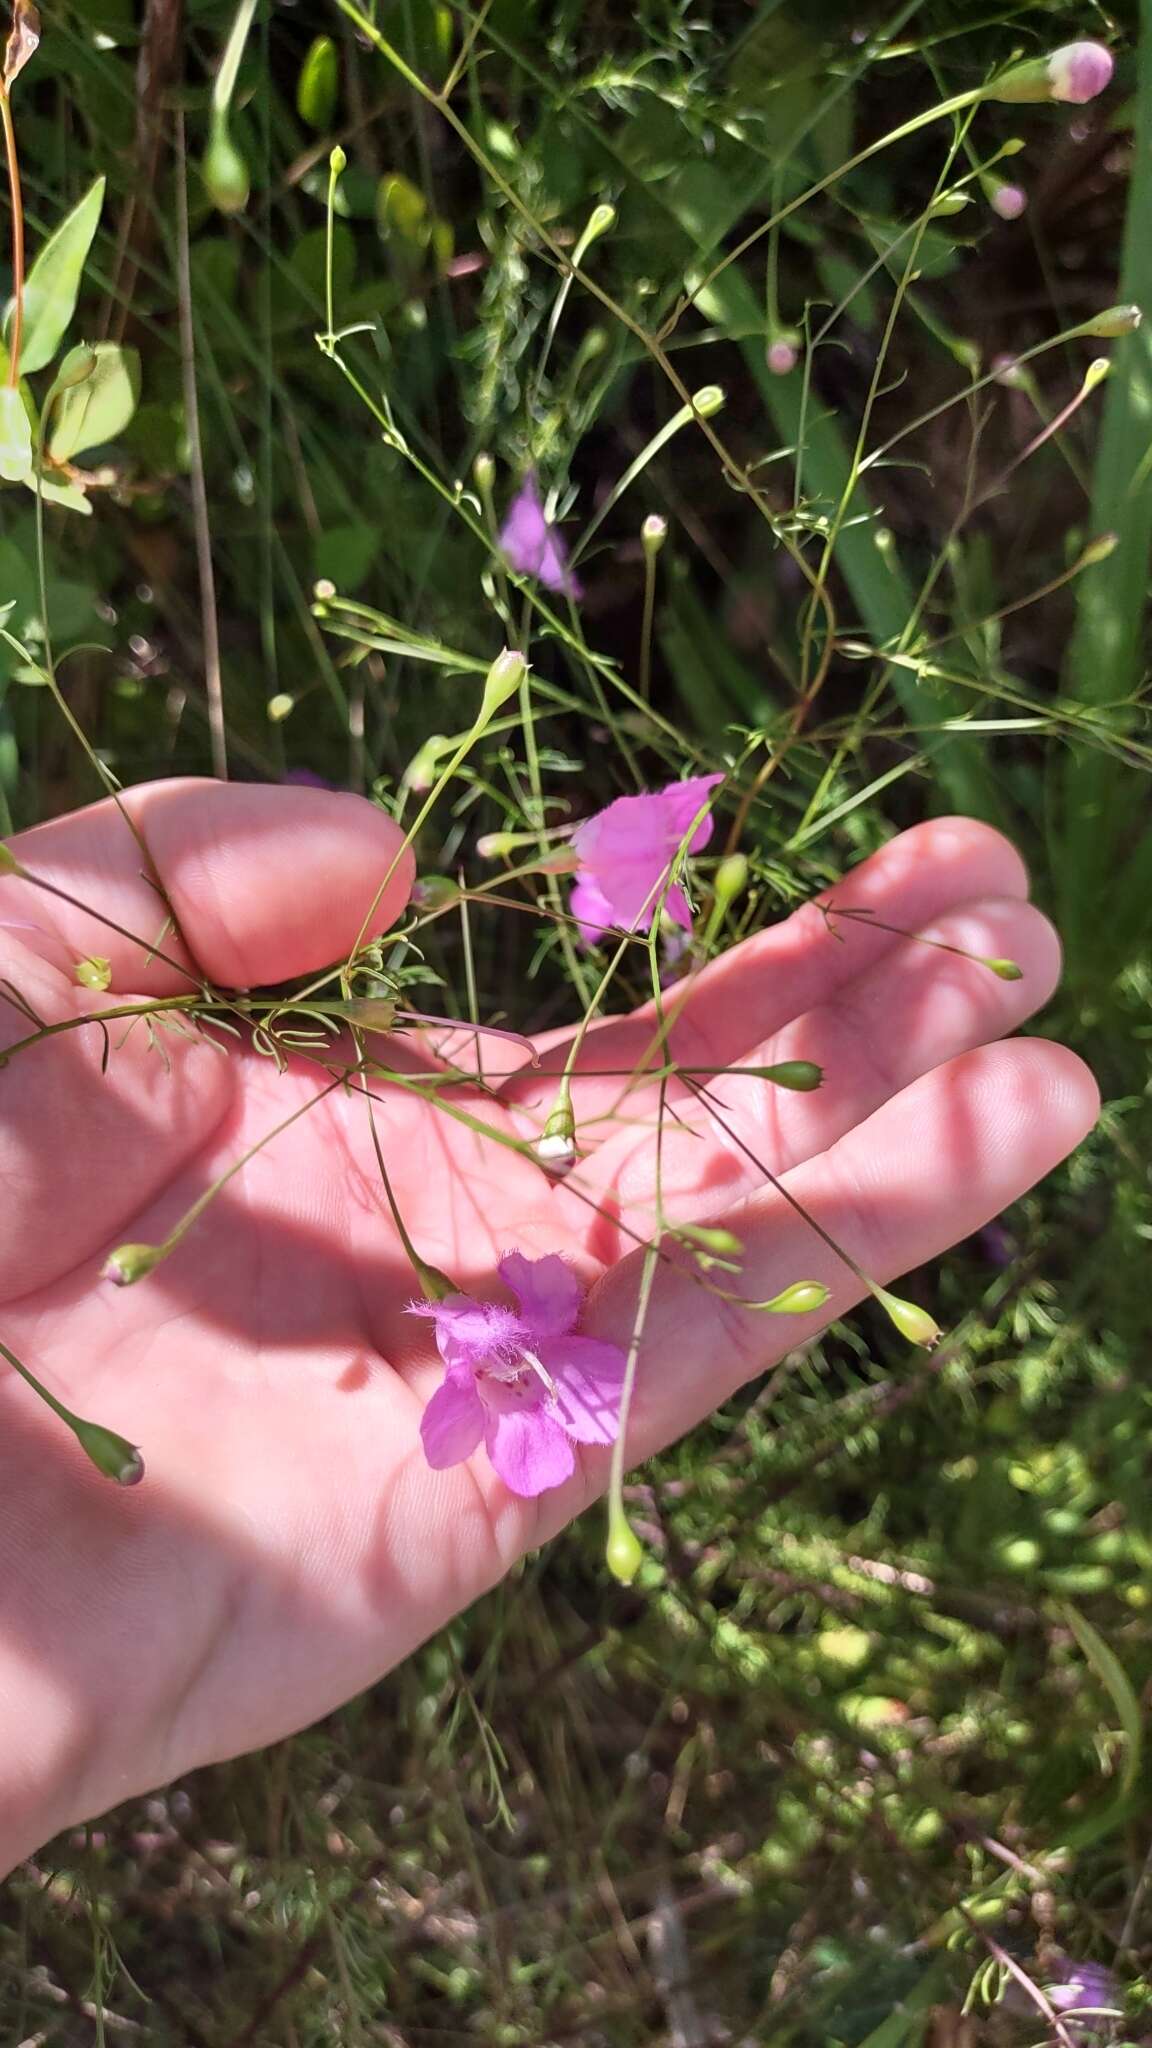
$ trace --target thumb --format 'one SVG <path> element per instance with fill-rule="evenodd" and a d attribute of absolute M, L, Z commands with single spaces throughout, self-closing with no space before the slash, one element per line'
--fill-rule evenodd
<path fill-rule="evenodd" d="M 15 876 L 0 878 L 0 927 L 19 925 L 21 942 L 58 963 L 61 943 L 78 960 L 94 953 L 110 961 L 113 990 L 156 995 L 188 988 L 190 980 L 167 963 L 184 963 L 219 985 L 245 988 L 306 974 L 342 958 L 362 936 L 377 936 L 400 915 L 410 892 L 414 866 L 398 826 L 379 809 L 352 795 L 310 788 L 231 784 L 184 779 L 148 784 L 23 833 L 10 842 L 11 851 L 32 875 L 64 890 L 86 908 L 73 908 Z M 28 926 L 48 932 L 56 943 L 40 944 Z"/>
<path fill-rule="evenodd" d="M 363 800 L 322 791 L 183 781 L 134 789 L 124 800 L 139 841 L 115 803 L 105 802 L 19 836 L 10 846 L 22 866 L 87 907 L 76 909 L 16 876 L 0 877 L 0 1054 L 41 1026 L 106 1009 L 125 996 L 175 994 L 198 974 L 225 985 L 248 987 L 313 971 L 346 955 L 361 935 L 377 935 L 401 911 L 410 889 L 412 866 L 396 824 Z M 48 1283 L 107 1245 L 205 1142 L 233 1105 L 241 1064 L 194 1030 L 122 1023 L 84 1026 L 44 1039 L 0 1066 L 0 1183 L 17 1190 L 0 1243 L 0 1299 L 10 1299 Z M 95 996 L 75 982 L 74 963 L 94 953 L 109 958 L 112 978 L 110 993 Z"/>

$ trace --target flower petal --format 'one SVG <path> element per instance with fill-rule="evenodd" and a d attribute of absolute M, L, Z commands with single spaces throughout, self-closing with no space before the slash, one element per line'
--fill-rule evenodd
<path fill-rule="evenodd" d="M 492 1465 L 509 1490 L 522 1497 L 532 1498 L 563 1483 L 575 1470 L 575 1458 L 572 1446 L 560 1425 L 540 1409 L 526 1412 L 489 1414 L 485 1431 L 485 1443 Z"/>
<path fill-rule="evenodd" d="M 420 1432 L 427 1463 L 434 1469 L 441 1470 L 461 1462 L 477 1448 L 484 1432 L 485 1412 L 473 1386 L 463 1387 L 446 1381 L 429 1400 L 421 1421 Z"/>
<path fill-rule="evenodd" d="M 618 1347 L 599 1340 L 567 1334 L 541 1348 L 541 1361 L 557 1387 L 554 1412 L 568 1434 L 580 1443 L 612 1444 L 618 1435 L 622 1380 L 626 1365 L 626 1354 Z"/>
<path fill-rule="evenodd" d="M 610 930 L 615 921 L 615 913 L 612 905 L 596 881 L 588 875 L 574 884 L 570 899 L 570 910 L 577 923 L 582 941 L 586 946 L 594 946 Z"/>
<path fill-rule="evenodd" d="M 526 1335 L 514 1311 L 503 1305 L 478 1301 L 463 1295 L 452 1295 L 441 1301 L 414 1303 L 412 1312 L 434 1321 L 438 1349 L 453 1378 L 477 1373 L 493 1355 L 504 1364 L 524 1347 Z"/>
<path fill-rule="evenodd" d="M 690 778 L 667 786 L 659 793 L 673 846 L 678 846 L 713 789 L 725 780 L 723 774 Z M 689 842 L 687 851 L 694 852 L 701 850 L 710 840 L 713 828 L 713 821 L 710 812 L 700 823 Z"/>
<path fill-rule="evenodd" d="M 518 1299 L 520 1315 L 533 1339 L 557 1338 L 573 1328 L 585 1293 L 579 1279 L 563 1258 L 554 1254 L 532 1260 L 515 1251 L 502 1256 L 498 1268 L 501 1278 Z"/>

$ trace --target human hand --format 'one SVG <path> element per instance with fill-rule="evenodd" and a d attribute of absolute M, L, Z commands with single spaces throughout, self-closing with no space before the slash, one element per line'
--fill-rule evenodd
<path fill-rule="evenodd" d="M 319 1091 L 327 1076 L 303 1060 L 282 1074 L 244 1045 L 163 1034 L 156 1049 L 138 1022 L 102 1068 L 100 1027 L 66 1031 L 16 1055 L 0 1077 L 0 1163 L 8 1196 L 0 1266 L 0 1336 L 65 1403 L 143 1446 L 148 1476 L 131 1491 L 108 1484 L 13 1372 L 0 1371 L 0 1870 L 62 1826 L 202 1763 L 256 1748 L 316 1719 L 400 1660 L 603 1489 L 608 1454 L 585 1450 L 573 1481 L 536 1501 L 511 1496 L 483 1458 L 437 1473 L 422 1456 L 418 1419 L 441 1374 L 425 1325 L 405 1313 L 416 1287 L 384 1205 L 362 1095 L 337 1090 L 242 1168 L 164 1265 L 126 1291 L 98 1278 L 108 1251 L 124 1241 L 157 1242 L 235 1157 Z M 817 1094 L 788 1094 L 736 1072 L 708 1081 L 721 1115 L 675 1083 L 661 1160 L 663 1207 L 678 1220 L 724 1220 L 746 1246 L 739 1291 L 758 1300 L 803 1277 L 830 1287 L 822 1322 L 847 1311 L 862 1289 L 751 1163 L 755 1154 L 879 1282 L 937 1256 L 1028 1188 L 1081 1140 L 1097 1110 L 1093 1081 L 1074 1055 L 1042 1041 L 997 1042 L 1049 997 L 1059 952 L 1012 848 L 982 825 L 950 819 L 909 831 L 852 874 L 833 900 L 1023 968 L 1017 983 L 853 919 L 829 926 L 812 905 L 719 959 L 674 996 L 673 1054 L 700 1068 L 812 1058 L 826 1069 Z M 626 1347 L 654 1208 L 656 1085 L 626 1095 L 621 1077 L 652 1054 L 654 1017 L 643 1012 L 589 1033 L 575 1107 L 586 1160 L 560 1185 L 523 1153 L 484 1137 L 417 1092 L 380 1084 L 377 1127 L 403 1219 L 422 1256 L 468 1292 L 491 1292 L 502 1251 L 564 1252 L 591 1289 L 582 1328 Z M 199 971 L 219 987 L 249 988 L 317 970 L 350 950 L 400 843 L 396 826 L 365 802 L 321 791 L 164 782 L 126 798 Z M 811 1333 L 815 1319 L 764 1317 L 719 1301 L 686 1265 L 661 1265 L 644 1335 L 627 1449 L 630 1462 L 648 1457 Z M 191 986 L 143 946 L 12 876 L 0 880 L 0 972 L 48 1022 Z M 12 841 L 22 864 L 179 959 L 135 840 L 107 802 Z M 566 1047 L 554 1034 L 539 1069 L 524 1066 L 492 1095 L 457 1089 L 454 1102 L 514 1139 L 538 1133 Z M 399 915 L 412 877 L 405 858 L 382 894 L 373 931 Z M 93 953 L 112 959 L 107 995 L 77 987 L 74 962 Z M 413 1041 L 392 1042 L 386 1058 L 417 1073 L 426 1056 Z M 27 1036 L 28 1019 L 4 1005 L 0 1045 Z"/>

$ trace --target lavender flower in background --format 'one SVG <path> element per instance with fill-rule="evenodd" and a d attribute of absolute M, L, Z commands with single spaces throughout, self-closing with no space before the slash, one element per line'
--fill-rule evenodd
<path fill-rule="evenodd" d="M 662 904 L 669 918 L 689 933 L 692 928 L 691 910 L 682 888 L 676 882 L 664 888 L 683 839 L 711 791 L 725 778 L 720 773 L 670 784 L 658 792 L 620 798 L 574 829 L 570 843 L 581 864 L 570 901 L 584 944 L 596 944 L 609 928 L 647 932 Z M 693 832 L 687 851 L 696 853 L 709 843 L 714 823 L 707 814 Z"/>
<path fill-rule="evenodd" d="M 500 545 L 510 567 L 517 573 L 535 577 L 548 589 L 578 599 L 582 594 L 582 587 L 569 569 L 567 548 L 557 528 L 548 521 L 534 471 L 529 471 L 511 505 L 499 535 Z"/>
<path fill-rule="evenodd" d="M 336 791 L 341 791 L 342 786 L 327 779 L 306 767 L 287 769 L 280 779 L 283 784 Z"/>
<path fill-rule="evenodd" d="M 495 1471 L 514 1494 L 532 1498 L 563 1483 L 575 1469 L 574 1443 L 610 1445 L 617 1438 L 625 1353 L 612 1344 L 574 1334 L 584 1295 L 578 1279 L 561 1257 L 551 1254 L 535 1260 L 513 1251 L 499 1260 L 499 1275 L 516 1299 L 515 1308 L 460 1295 L 412 1304 L 412 1312 L 434 1321 L 437 1347 L 446 1369 L 444 1381 L 427 1405 L 420 1428 L 427 1463 L 439 1471 L 463 1462 L 483 1443 Z"/>

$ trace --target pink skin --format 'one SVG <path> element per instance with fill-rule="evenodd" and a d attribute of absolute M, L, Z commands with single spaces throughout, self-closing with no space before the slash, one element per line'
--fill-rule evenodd
<path fill-rule="evenodd" d="M 1114 69 L 1114 60 L 1106 47 L 1093 41 L 1083 40 L 1062 47 L 1051 55 L 1047 68 L 1052 98 L 1063 103 L 1084 104 L 1096 97 L 1110 83 Z"/>
<path fill-rule="evenodd" d="M 570 844 L 581 864 L 569 904 L 585 945 L 596 944 L 610 928 L 647 932 L 662 907 L 671 920 L 689 932 L 692 924 L 690 907 L 679 883 L 665 888 L 670 867 L 698 813 L 724 777 L 718 773 L 670 784 L 660 791 L 620 798 L 576 827 Z M 686 849 L 691 853 L 701 851 L 711 839 L 712 821 L 709 813 L 695 829 Z"/>
<path fill-rule="evenodd" d="M 420 1421 L 444 1374 L 428 1326 L 408 1313 L 413 1277 L 388 1222 L 362 1100 L 338 1091 L 245 1166 L 167 1262 L 133 1288 L 113 1290 L 97 1274 L 116 1243 L 158 1239 L 237 1153 L 318 1092 L 317 1068 L 302 1060 L 286 1073 L 231 1040 L 227 1052 L 166 1032 L 162 1059 L 141 1028 L 118 1025 L 104 1076 L 98 1029 L 61 1034 L 0 1071 L 0 1167 L 10 1194 L 0 1252 L 3 1338 L 66 1402 L 142 1445 L 148 1475 L 131 1491 L 104 1481 L 15 1374 L 0 1372 L 0 1866 L 10 1865 L 58 1829 L 204 1762 L 248 1751 L 311 1722 L 380 1676 L 594 1498 L 606 1483 L 607 1448 L 580 1445 L 572 1478 L 537 1501 L 510 1493 L 481 1450 L 442 1471 L 427 1464 Z M 847 1314 L 861 1291 L 731 1140 L 735 1131 L 882 1283 L 938 1255 L 997 1215 L 1079 1141 L 1096 1115 L 1094 1084 L 1077 1059 L 1052 1043 L 1010 1037 L 1055 985 L 1059 950 L 1011 847 L 982 825 L 939 819 L 903 835 L 855 870 L 834 896 L 886 921 L 1021 962 L 1016 984 L 861 922 L 841 921 L 837 940 L 811 905 L 728 953 L 666 998 L 674 1049 L 699 1064 L 737 1063 L 706 1112 L 685 1087 L 664 1132 L 663 1197 L 677 1218 L 725 1221 L 744 1241 L 746 1293 L 763 1299 L 801 1276 L 830 1285 L 824 1319 Z M 643 1259 L 628 1231 L 651 1231 L 658 1090 L 596 1075 L 652 1057 L 652 1009 L 593 1028 L 572 1091 L 583 1157 L 564 1183 L 401 1086 L 381 1083 L 376 1120 L 401 1209 L 420 1251 L 474 1299 L 509 1306 L 496 1266 L 510 1243 L 532 1258 L 559 1253 L 586 1289 L 580 1335 L 627 1347 Z M 127 799 L 179 919 L 182 943 L 220 984 L 249 988 L 316 971 L 351 948 L 399 844 L 392 822 L 361 799 L 317 790 L 175 781 L 134 790 Z M 685 1268 L 660 1266 L 645 1335 L 626 1455 L 635 1464 L 682 1433 L 812 1332 L 815 1319 L 766 1317 L 720 1305 Z M 49 1019 L 88 1015 L 133 992 L 176 993 L 186 977 L 86 914 L 0 877 L 0 969 Z M 123 818 L 106 802 L 17 839 L 18 857 L 151 942 L 163 918 Z M 502 1105 L 460 1083 L 455 1103 L 510 1135 L 534 1137 L 567 1048 L 555 1033 L 535 1071 L 509 1046 Z M 828 1078 L 815 1094 L 791 1097 L 741 1075 L 740 1064 L 804 1055 L 824 1060 Z M 75 985 L 59 956 L 105 954 L 113 964 L 109 997 Z M 373 1044 L 399 1068 L 435 1064 L 431 1039 Z M 371 926 L 398 916 L 412 876 L 402 859 Z M 0 1005 L 6 1043 L 24 1035 L 28 1021 Z"/>

